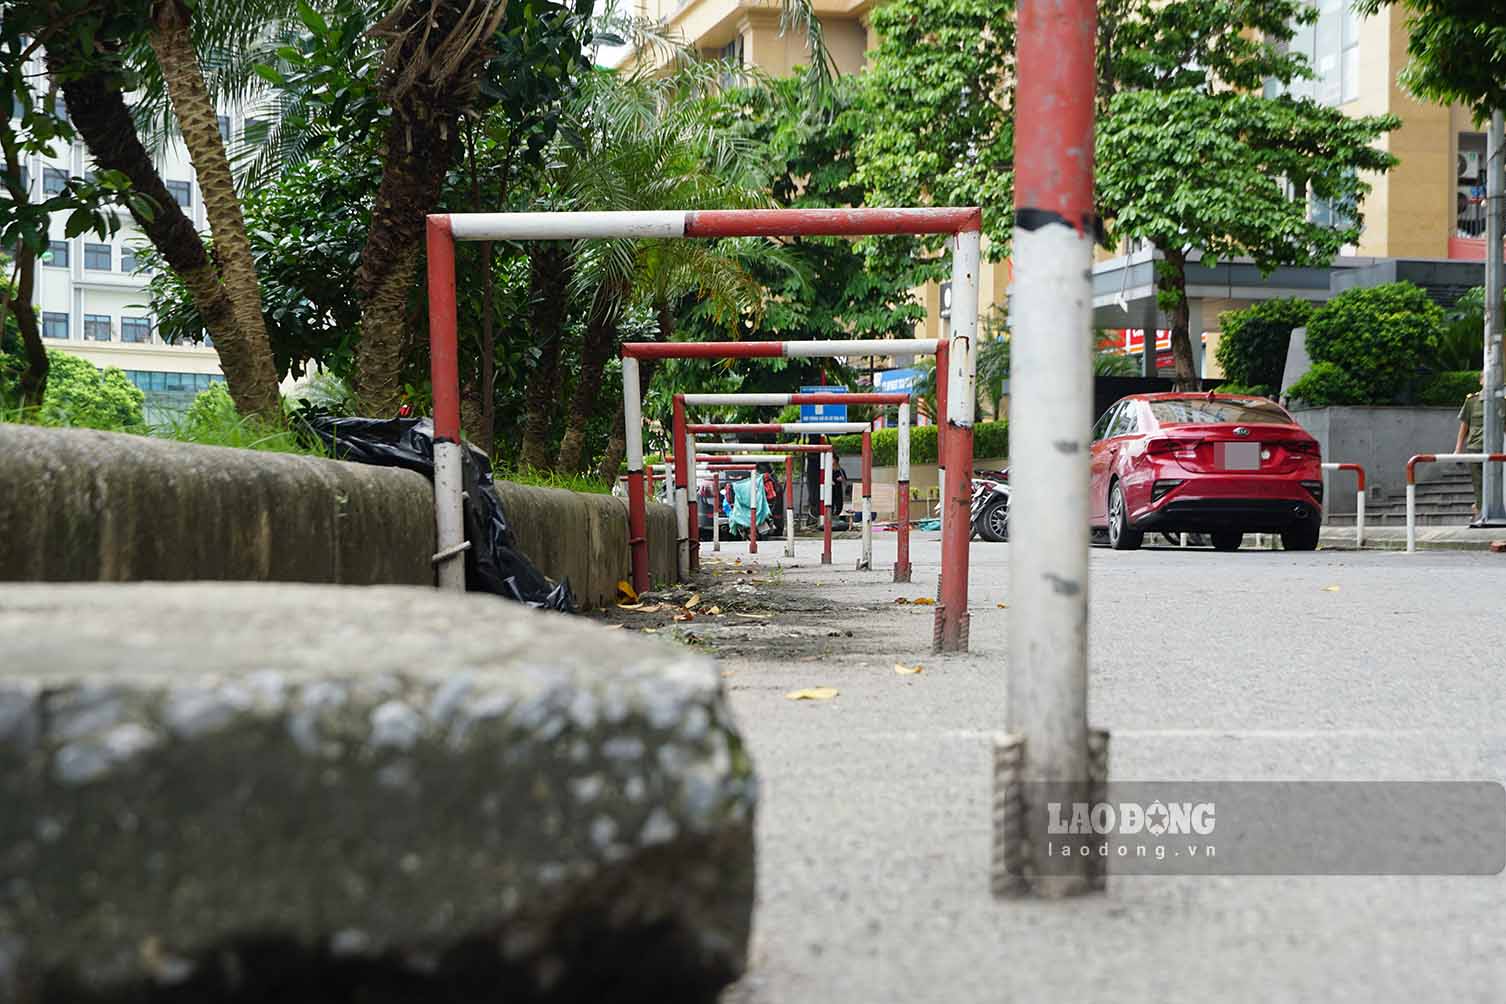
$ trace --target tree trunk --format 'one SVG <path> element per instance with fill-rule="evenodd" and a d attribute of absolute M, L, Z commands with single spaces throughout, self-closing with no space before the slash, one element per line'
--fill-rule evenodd
<path fill-rule="evenodd" d="M 559 404 L 560 363 L 568 305 L 568 290 L 571 274 L 570 248 L 558 243 L 537 243 L 530 248 L 530 326 L 534 345 L 539 353 L 525 390 L 525 419 L 520 461 L 526 467 L 541 470 L 551 469 L 550 441 Z"/>
<path fill-rule="evenodd" d="M 152 200 L 157 209 L 148 220 L 132 211 L 138 225 L 188 288 L 206 330 L 214 340 L 229 391 L 239 412 L 281 419 L 281 403 L 269 352 L 243 338 L 231 300 L 196 230 L 166 188 L 149 155 L 141 143 L 117 82 L 109 75 L 97 71 L 75 74 L 65 71 L 73 61 L 83 62 L 88 54 L 68 52 L 56 46 L 47 51 L 49 70 L 63 91 L 72 121 L 99 167 L 124 173 L 136 191 Z"/>
<path fill-rule="evenodd" d="M 610 306 L 594 307 L 588 322 L 581 351 L 578 376 L 559 453 L 558 470 L 567 473 L 582 471 L 585 464 L 584 449 L 587 427 L 598 412 L 603 371 L 618 343 L 618 312 Z"/>
<path fill-rule="evenodd" d="M 394 415 L 401 403 L 405 312 L 422 253 L 426 215 L 436 204 L 456 145 L 456 113 L 446 108 L 426 106 L 417 91 L 409 91 L 394 107 L 386 138 L 383 174 L 356 278 L 357 291 L 362 301 L 361 336 L 356 353 L 355 388 L 361 409 L 370 416 Z"/>
<path fill-rule="evenodd" d="M 1190 313 L 1186 290 L 1186 257 L 1184 251 L 1165 251 L 1165 260 L 1160 285 L 1171 316 L 1171 347 L 1175 369 L 1174 389 L 1178 391 L 1195 391 L 1200 389 L 1201 382 L 1196 370 L 1189 331 Z M 1147 332 L 1147 341 L 1155 336 L 1153 332 Z"/>
<path fill-rule="evenodd" d="M 618 407 L 612 430 L 598 473 L 599 479 L 610 484 L 619 476 L 626 445 L 625 412 L 624 407 Z M 666 303 L 660 303 L 656 305 L 658 336 L 656 341 L 665 342 L 669 341 L 674 331 L 674 317 L 672 307 Z M 658 365 L 658 359 L 642 359 L 639 366 L 639 376 L 640 394 L 647 393 Z"/>
<path fill-rule="evenodd" d="M 254 384 L 255 413 L 263 419 L 280 423 L 283 419 L 277 375 L 265 324 L 258 280 L 239 199 L 235 189 L 216 114 L 190 34 L 190 11 L 177 0 L 160 0 L 154 6 L 149 39 L 163 75 L 182 136 L 196 174 L 215 245 L 215 260 L 239 332 L 236 340 L 246 356 L 243 378 Z"/>
<path fill-rule="evenodd" d="M 15 312 L 27 365 L 19 379 L 20 402 L 24 408 L 40 408 L 44 400 L 50 364 L 40 331 L 36 312 L 32 302 L 35 282 L 35 251 L 24 242 L 17 248 L 16 263 L 18 277 L 15 299 L 11 299 L 7 289 L 7 307 Z"/>

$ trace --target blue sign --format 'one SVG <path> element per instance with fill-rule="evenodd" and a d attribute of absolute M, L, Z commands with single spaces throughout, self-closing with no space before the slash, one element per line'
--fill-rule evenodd
<path fill-rule="evenodd" d="M 923 376 L 925 371 L 919 368 L 906 368 L 881 371 L 874 373 L 874 391 L 885 393 L 899 393 L 912 391 Z"/>
<path fill-rule="evenodd" d="M 845 423 L 847 419 L 847 408 L 846 404 L 838 405 L 802 404 L 800 416 L 802 422 L 826 423 Z M 802 386 L 799 393 L 847 393 L 848 388 L 840 386 Z"/>

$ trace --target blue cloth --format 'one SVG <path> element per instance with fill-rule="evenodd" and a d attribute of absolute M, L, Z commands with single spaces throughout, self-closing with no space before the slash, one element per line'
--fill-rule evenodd
<path fill-rule="evenodd" d="M 760 526 L 769 521 L 769 511 L 766 498 L 761 488 L 755 491 L 762 478 L 748 478 L 732 484 L 734 502 L 733 509 L 729 519 L 731 525 L 747 530 L 749 524 L 750 506 L 750 495 L 756 500 L 756 517 Z"/>

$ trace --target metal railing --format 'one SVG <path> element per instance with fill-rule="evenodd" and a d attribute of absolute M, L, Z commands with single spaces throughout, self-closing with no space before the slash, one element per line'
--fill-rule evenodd
<path fill-rule="evenodd" d="M 1366 474 L 1362 465 L 1349 463 L 1322 463 L 1322 469 L 1326 471 L 1342 471 L 1347 470 L 1355 472 L 1357 481 L 1356 508 L 1356 547 L 1362 548 L 1364 544 L 1364 536 L 1366 505 Z"/>
<path fill-rule="evenodd" d="M 1416 493 L 1415 468 L 1417 464 L 1431 462 L 1474 463 L 1499 462 L 1506 463 L 1506 453 L 1450 453 L 1446 454 L 1416 454 L 1407 461 L 1406 471 L 1406 550 L 1410 553 L 1416 551 Z"/>

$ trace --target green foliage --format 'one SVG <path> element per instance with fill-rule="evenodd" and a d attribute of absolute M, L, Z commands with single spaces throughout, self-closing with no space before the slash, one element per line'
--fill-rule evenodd
<path fill-rule="evenodd" d="M 40 424 L 117 431 L 144 431 L 143 411 L 144 394 L 117 367 L 100 370 L 83 358 L 62 351 L 48 350 L 49 377 L 42 407 L 31 418 Z"/>
<path fill-rule="evenodd" d="M 1115 237 L 1144 239 L 1169 252 L 1201 251 L 1204 264 L 1248 255 L 1263 272 L 1280 265 L 1324 265 L 1344 245 L 1357 241 L 1362 221 L 1359 205 L 1369 186 L 1357 172 L 1383 172 L 1396 163 L 1396 158 L 1372 145 L 1382 133 L 1401 124 L 1391 116 L 1353 117 L 1311 101 L 1231 91 L 1127 91 L 1112 97 L 1097 136 L 1098 194 Z M 1310 220 L 1306 200 L 1289 195 L 1287 179 L 1304 179 L 1314 197 L 1343 207 L 1343 220 L 1332 226 Z M 1182 297 L 1180 276 L 1162 276 L 1162 288 Z"/>
<path fill-rule="evenodd" d="M 1469 395 L 1481 390 L 1481 376 L 1479 368 L 1471 370 L 1439 372 L 1431 376 L 1420 385 L 1416 394 L 1418 404 L 1428 406 L 1457 406 Z"/>
<path fill-rule="evenodd" d="M 541 471 L 530 468 L 499 468 L 494 471 L 494 478 L 520 484 L 594 494 L 611 494 L 613 485 L 588 475 Z"/>
<path fill-rule="evenodd" d="M 975 458 L 996 458 L 1008 456 L 1008 421 L 1003 421 L 978 422 L 974 426 L 973 454 Z M 912 464 L 933 464 L 937 462 L 936 425 L 912 427 L 910 431 L 910 458 Z M 898 461 L 898 429 L 886 428 L 871 432 L 874 466 L 894 466 Z M 837 451 L 846 454 L 861 453 L 861 434 L 832 437 L 831 442 Z"/>
<path fill-rule="evenodd" d="M 1340 404 L 1375 405 L 1401 401 L 1422 366 L 1434 357 L 1445 314 L 1420 288 L 1405 281 L 1348 290 L 1314 311 L 1307 324 L 1307 350 L 1314 363 L 1313 369 L 1289 390 L 1290 395 L 1313 405 Z"/>
<path fill-rule="evenodd" d="M 1271 393 L 1263 386 L 1253 386 L 1232 382 L 1221 385 L 1214 389 L 1218 394 L 1246 395 L 1260 397 L 1271 397 Z"/>
<path fill-rule="evenodd" d="M 1216 351 L 1216 357 L 1231 385 L 1240 387 L 1239 392 L 1270 396 L 1279 391 L 1292 330 L 1307 323 L 1313 309 L 1311 303 L 1293 298 L 1263 301 L 1245 309 L 1225 312 L 1220 317 L 1222 335 Z"/>
<path fill-rule="evenodd" d="M 299 435 L 296 431 L 264 422 L 254 417 L 244 417 L 238 414 L 224 384 L 215 383 L 197 395 L 189 407 L 181 415 L 170 417 L 166 424 L 152 430 L 154 435 L 187 443 L 302 455 L 323 456 L 329 455 L 316 437 Z"/>
<path fill-rule="evenodd" d="M 1483 339 L 1485 304 L 1483 287 L 1474 287 L 1459 298 L 1446 315 L 1446 323 L 1440 334 L 1436 354 L 1430 362 L 1432 368 L 1440 372 L 1471 370 L 1478 371 L 1483 368 Z"/>
<path fill-rule="evenodd" d="M 1423 100 L 1446 104 L 1460 103 L 1469 106 L 1480 120 L 1488 116 L 1492 109 L 1506 107 L 1506 77 L 1500 70 L 1506 62 L 1506 24 L 1499 4 L 1469 0 L 1402 0 L 1410 16 L 1407 21 L 1409 63 L 1399 78 L 1409 91 Z M 1355 5 L 1357 12 L 1373 15 L 1390 0 L 1360 0 Z"/>

